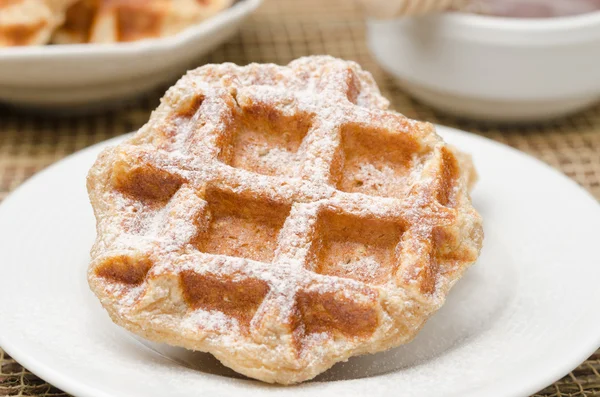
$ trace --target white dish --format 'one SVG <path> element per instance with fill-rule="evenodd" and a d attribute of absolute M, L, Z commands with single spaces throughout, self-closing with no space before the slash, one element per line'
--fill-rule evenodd
<path fill-rule="evenodd" d="M 600 345 L 600 316 L 591 316 L 600 300 L 597 240 L 600 227 L 600 205 L 572 181 L 538 161 L 496 142 L 440 126 L 439 131 L 448 141 L 473 154 L 481 178 L 472 199 L 484 217 L 486 238 L 481 258 L 454 287 L 446 304 L 428 323 L 412 343 L 384 353 L 356 358 L 338 365 L 312 382 L 287 388 L 267 385 L 256 381 L 228 377 L 233 373 L 217 364 L 209 355 L 142 342 L 112 323 L 85 283 L 90 248 L 95 236 L 94 220 L 85 189 L 85 175 L 100 150 L 122 137 L 87 149 L 39 173 L 8 197 L 0 207 L 0 276 L 3 284 L 0 295 L 0 346 L 27 368 L 57 386 L 79 397 L 129 396 L 136 397 L 208 395 L 234 395 L 257 396 L 272 392 L 285 396 L 393 396 L 401 390 L 405 396 L 526 396 L 552 383 L 582 362 Z"/>
<path fill-rule="evenodd" d="M 128 43 L 56 45 L 0 48 L 0 101 L 37 108 L 77 110 L 111 106 L 178 77 L 200 57 L 234 34 L 242 22 L 263 0 L 242 0 L 213 17 L 174 36 Z"/>
<path fill-rule="evenodd" d="M 481 119 L 500 121 L 532 121 L 562 116 L 588 106 L 600 99 L 600 70 L 598 66 L 600 50 L 600 11 L 591 13 L 567 17 L 539 19 L 506 18 L 456 13 L 449 13 L 423 17 L 391 20 L 369 20 L 367 24 L 368 44 L 373 54 L 384 68 L 398 79 L 405 89 L 419 99 L 445 112 Z"/>

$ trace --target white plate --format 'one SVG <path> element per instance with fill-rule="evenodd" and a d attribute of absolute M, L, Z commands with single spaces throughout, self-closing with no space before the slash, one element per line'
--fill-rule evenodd
<path fill-rule="evenodd" d="M 114 102 L 129 98 L 179 76 L 196 60 L 235 33 L 242 22 L 263 0 L 242 0 L 209 19 L 174 36 L 128 43 L 58 45 L 0 48 L 0 100 L 21 105 L 45 108 L 87 109 L 96 107 L 115 106 Z"/>
<path fill-rule="evenodd" d="M 439 127 L 444 138 L 473 154 L 481 179 L 473 195 L 474 203 L 484 217 L 486 237 L 480 260 L 453 289 L 445 306 L 432 318 L 412 343 L 385 353 L 355 358 L 340 364 L 314 381 L 288 388 L 266 385 L 256 381 L 228 377 L 232 373 L 217 364 L 211 356 L 142 342 L 112 323 L 88 288 L 85 277 L 89 249 L 95 237 L 94 220 L 85 189 L 85 174 L 105 143 L 84 150 L 38 174 L 7 198 L 0 208 L 0 346 L 30 370 L 64 390 L 81 397 L 119 396 L 138 397 L 239 395 L 256 396 L 269 392 L 290 396 L 340 395 L 402 396 L 524 396 L 541 389 L 567 373 L 585 359 L 600 345 L 600 316 L 594 315 L 600 302 L 598 240 L 600 225 L 600 205 L 575 183 L 532 158 L 497 143 L 463 132 Z"/>
<path fill-rule="evenodd" d="M 367 39 L 370 50 L 385 70 L 397 78 L 405 89 L 419 99 L 445 112 L 471 118 L 509 122 L 529 122 L 557 118 L 584 108 L 600 100 L 600 68 L 597 63 L 600 46 L 600 11 L 573 16 L 554 18 L 506 18 L 483 15 L 456 13 L 441 13 L 419 18 L 405 18 L 367 21 Z"/>

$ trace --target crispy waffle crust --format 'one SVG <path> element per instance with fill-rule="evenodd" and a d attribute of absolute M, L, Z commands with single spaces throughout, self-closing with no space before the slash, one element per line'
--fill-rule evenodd
<path fill-rule="evenodd" d="M 178 33 L 188 27 L 212 16 L 231 5 L 232 0 L 79 0 L 67 10 L 65 23 L 55 33 L 52 41 L 59 44 L 80 43 L 102 43 L 125 42 L 168 36 Z"/>
<path fill-rule="evenodd" d="M 64 12 L 73 0 L 0 0 L 0 47 L 13 46 L 38 45 L 45 44 L 49 41 L 53 30 L 64 21 Z"/>
<path fill-rule="evenodd" d="M 190 72 L 169 89 L 147 124 L 125 142 L 101 153 L 88 175 L 88 189 L 97 220 L 97 237 L 89 270 L 89 284 L 116 323 L 150 340 L 212 353 L 225 365 L 245 375 L 268 382 L 289 384 L 308 380 L 350 356 L 381 351 L 411 341 L 429 316 L 442 305 L 448 290 L 478 256 L 483 237 L 480 217 L 471 205 L 468 189 L 476 177 L 470 159 L 443 143 L 431 124 L 414 121 L 389 110 L 372 77 L 355 63 L 323 56 L 298 59 L 286 66 L 252 64 L 241 68 L 233 64 L 207 65 Z"/>

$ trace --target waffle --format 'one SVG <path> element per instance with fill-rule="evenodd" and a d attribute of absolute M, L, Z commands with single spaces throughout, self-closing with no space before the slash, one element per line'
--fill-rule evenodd
<path fill-rule="evenodd" d="M 63 22 L 64 18 L 64 12 L 69 4 L 69 0 L 0 0 L 0 47 L 11 46 L 16 46 L 37 45 L 46 44 L 50 39 L 53 30 Z"/>
<path fill-rule="evenodd" d="M 211 353 L 222 363 L 240 373 L 267 382 L 290 384 L 308 380 L 350 356 L 378 352 L 410 341 L 433 312 L 441 306 L 450 287 L 478 256 L 482 241 L 481 219 L 470 203 L 468 189 L 476 177 L 469 158 L 443 143 L 431 124 L 414 121 L 389 110 L 371 76 L 354 63 L 323 56 L 296 59 L 287 66 L 251 64 L 242 68 L 233 64 L 207 65 L 191 71 L 168 90 L 147 124 L 125 142 L 102 152 L 88 175 L 88 189 L 97 220 L 97 236 L 88 273 L 90 285 L 115 323 L 150 340 Z"/>
<path fill-rule="evenodd" d="M 58 44 L 83 43 L 102 43 L 125 42 L 168 36 L 179 32 L 212 16 L 231 5 L 232 0 L 123 0 L 80 0 L 67 10 L 66 21 L 55 33 L 52 40 Z"/>

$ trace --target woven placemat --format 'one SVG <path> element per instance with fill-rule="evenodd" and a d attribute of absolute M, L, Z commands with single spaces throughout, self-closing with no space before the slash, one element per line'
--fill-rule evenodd
<path fill-rule="evenodd" d="M 374 75 L 386 97 L 392 101 L 392 106 L 409 117 L 447 125 L 473 132 L 504 143 L 531 154 L 565 173 L 600 199 L 600 104 L 574 116 L 538 125 L 522 126 L 500 126 L 483 125 L 442 115 L 406 96 L 390 77 L 381 70 L 371 57 L 365 43 L 363 19 L 354 3 L 346 0 L 266 0 L 259 10 L 242 28 L 239 34 L 208 56 L 198 60 L 198 64 L 229 61 L 244 64 L 251 62 L 272 62 L 284 64 L 297 57 L 312 54 L 327 54 L 357 61 Z M 20 114 L 9 108 L 0 108 L 0 200 L 30 176 L 50 164 L 84 147 L 139 128 L 147 119 L 166 87 L 162 87 L 117 111 L 92 116 L 64 118 L 59 119 Z M 0 349 L 0 396 L 66 396 L 66 394 L 46 383 L 23 368 Z M 539 392 L 534 396 L 600 396 L 600 350 L 565 378 Z"/>

